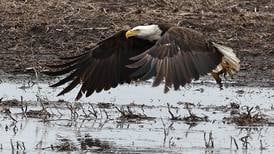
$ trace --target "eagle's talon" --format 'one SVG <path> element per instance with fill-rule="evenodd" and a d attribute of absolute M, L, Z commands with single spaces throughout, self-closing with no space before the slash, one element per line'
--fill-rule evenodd
<path fill-rule="evenodd" d="M 227 80 L 227 73 L 226 70 L 223 74 L 224 79 Z"/>
<path fill-rule="evenodd" d="M 220 90 L 223 90 L 223 84 L 221 82 L 219 85 Z"/>
<path fill-rule="evenodd" d="M 166 84 L 164 88 L 164 93 L 167 93 L 169 90 L 169 88 Z"/>

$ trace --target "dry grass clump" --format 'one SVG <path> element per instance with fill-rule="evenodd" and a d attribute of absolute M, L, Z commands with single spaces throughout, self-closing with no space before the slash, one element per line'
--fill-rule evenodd
<path fill-rule="evenodd" d="M 239 126 L 255 125 L 259 125 L 268 124 L 269 121 L 268 120 L 264 114 L 263 114 L 259 111 L 254 111 L 254 107 L 247 107 L 245 112 L 242 112 L 237 114 L 230 117 L 225 117 L 224 120 L 230 123 L 234 123 Z"/>
<path fill-rule="evenodd" d="M 117 119 L 119 119 L 123 121 L 132 122 L 136 122 L 144 120 L 152 120 L 156 118 L 154 117 L 150 117 L 146 115 L 144 114 L 146 113 L 140 114 L 142 113 L 135 113 L 131 110 L 130 106 L 125 106 L 128 108 L 125 110 L 123 105 L 121 108 L 119 108 L 116 106 L 115 105 L 116 110 L 122 115 Z"/>

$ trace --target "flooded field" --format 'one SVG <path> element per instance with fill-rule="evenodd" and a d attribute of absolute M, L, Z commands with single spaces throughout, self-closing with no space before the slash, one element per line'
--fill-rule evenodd
<path fill-rule="evenodd" d="M 35 82 L 20 78 L 11 80 L 2 80 L 0 87 L 1 96 L 0 113 L 0 137 L 0 153 L 22 152 L 31 153 L 79 152 L 116 152 L 147 153 L 151 152 L 162 153 L 265 153 L 271 153 L 274 149 L 274 88 L 267 88 L 236 86 L 229 86 L 222 91 L 210 81 L 206 82 L 196 82 L 178 91 L 171 91 L 167 94 L 163 94 L 163 87 L 153 88 L 147 83 L 120 86 L 110 91 L 92 95 L 91 97 L 82 99 L 78 102 L 74 102 L 75 91 L 60 97 L 55 97 L 61 88 L 51 89 L 47 81 Z"/>

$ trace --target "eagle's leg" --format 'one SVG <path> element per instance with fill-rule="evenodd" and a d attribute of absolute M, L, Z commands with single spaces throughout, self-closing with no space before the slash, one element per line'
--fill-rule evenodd
<path fill-rule="evenodd" d="M 224 89 L 221 87 L 223 87 L 222 80 L 219 75 L 220 75 L 219 72 L 211 72 L 212 77 L 214 78 L 216 82 L 219 86 L 220 89 Z"/>
<path fill-rule="evenodd" d="M 219 86 L 221 90 L 222 88 L 223 90 L 222 78 L 221 80 L 220 75 L 223 75 L 226 80 L 226 76 L 228 72 L 227 68 L 223 66 L 221 70 L 217 72 L 213 71 L 212 70 L 211 74 Z"/>
<path fill-rule="evenodd" d="M 169 90 L 169 88 L 166 84 L 164 87 L 164 93 L 167 93 Z"/>
<path fill-rule="evenodd" d="M 221 80 L 220 75 L 223 75 L 225 79 L 227 79 L 226 77 L 227 75 L 231 76 L 232 79 L 233 75 L 232 77 L 233 73 L 233 68 L 231 68 L 231 66 L 227 62 L 223 60 L 220 65 L 218 65 L 216 69 L 211 71 L 211 74 L 216 81 L 218 85 L 219 84 L 221 90 L 223 86 L 222 82 L 222 78 Z"/>

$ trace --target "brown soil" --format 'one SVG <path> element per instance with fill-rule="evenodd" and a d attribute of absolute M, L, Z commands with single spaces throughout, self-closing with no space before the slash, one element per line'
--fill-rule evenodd
<path fill-rule="evenodd" d="M 162 22 L 171 23 L 193 28 L 209 36 L 216 41 L 234 48 L 241 60 L 241 71 L 235 78 L 237 83 L 258 86 L 274 86 L 274 37 L 273 33 L 274 29 L 274 3 L 269 0 L 255 0 L 251 1 L 233 0 L 214 0 L 198 1 L 188 0 L 184 1 L 178 0 L 107 0 L 103 1 L 97 0 L 84 0 L 80 1 L 62 0 L 14 0 L 12 1 L 4 0 L 0 2 L 0 68 L 1 72 L 14 73 L 29 73 L 35 70 L 39 72 L 44 69 L 44 64 L 57 61 L 58 56 L 62 56 L 75 55 L 81 53 L 85 47 L 90 47 L 100 40 L 123 28 L 148 23 Z"/>

